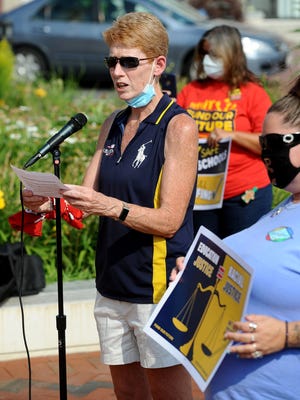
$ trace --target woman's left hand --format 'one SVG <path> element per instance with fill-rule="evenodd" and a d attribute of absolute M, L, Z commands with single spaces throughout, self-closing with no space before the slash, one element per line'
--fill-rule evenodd
<path fill-rule="evenodd" d="M 210 134 L 207 139 L 207 142 L 210 147 L 215 147 L 219 141 L 225 138 L 234 136 L 233 135 L 233 132 L 226 131 L 220 128 L 215 128 Z"/>
<path fill-rule="evenodd" d="M 224 338 L 238 342 L 230 347 L 230 353 L 234 353 L 243 358 L 260 358 L 266 355 L 280 351 L 285 347 L 285 337 L 286 333 L 285 328 L 285 321 L 276 319 L 268 316 L 252 314 L 246 316 L 246 322 L 234 322 L 233 327 L 234 331 L 226 331 Z"/>

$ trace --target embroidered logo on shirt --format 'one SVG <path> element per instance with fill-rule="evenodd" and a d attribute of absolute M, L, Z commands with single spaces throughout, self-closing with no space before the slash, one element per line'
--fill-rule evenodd
<path fill-rule="evenodd" d="M 271 231 L 266 235 L 266 239 L 270 241 L 276 242 L 280 242 L 293 238 L 293 230 L 289 227 L 282 226 L 276 228 Z"/>
<path fill-rule="evenodd" d="M 115 148 L 115 144 L 111 144 L 113 145 L 108 145 L 107 147 L 103 149 L 103 153 L 105 156 L 109 156 L 110 157 L 114 155 Z"/>
<path fill-rule="evenodd" d="M 146 146 L 147 144 L 152 142 L 152 140 L 151 140 L 147 142 L 146 143 L 141 145 L 138 150 L 137 155 L 132 164 L 132 167 L 135 168 L 139 168 L 146 158 L 148 156 L 144 154 L 145 150 L 146 150 Z"/>

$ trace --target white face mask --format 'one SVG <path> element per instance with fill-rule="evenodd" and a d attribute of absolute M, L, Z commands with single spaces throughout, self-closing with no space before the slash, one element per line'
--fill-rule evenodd
<path fill-rule="evenodd" d="M 206 54 L 203 59 L 203 65 L 204 71 L 208 77 L 215 79 L 220 78 L 223 76 L 224 72 L 224 65 L 222 60 L 220 59 L 213 58 Z"/>

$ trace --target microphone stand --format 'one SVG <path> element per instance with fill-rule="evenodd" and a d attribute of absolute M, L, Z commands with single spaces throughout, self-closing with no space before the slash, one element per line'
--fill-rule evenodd
<path fill-rule="evenodd" d="M 56 245 L 57 249 L 56 256 L 57 278 L 58 300 L 58 314 L 56 317 L 56 326 L 58 333 L 58 341 L 59 363 L 59 371 L 60 393 L 60 400 L 67 400 L 67 384 L 66 361 L 65 330 L 66 332 L 66 317 L 64 314 L 63 287 L 63 277 L 62 270 L 63 272 L 62 255 L 62 245 L 61 222 L 61 211 L 60 198 L 55 198 L 56 216 Z M 54 170 L 54 174 L 60 179 L 60 151 L 57 145 L 52 151 Z"/>

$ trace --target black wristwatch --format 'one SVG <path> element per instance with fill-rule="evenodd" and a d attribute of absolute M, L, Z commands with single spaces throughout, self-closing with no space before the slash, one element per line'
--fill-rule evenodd
<path fill-rule="evenodd" d="M 121 221 L 125 221 L 126 218 L 129 212 L 129 208 L 127 204 L 124 201 L 123 203 L 123 207 L 121 212 L 118 218 Z"/>

